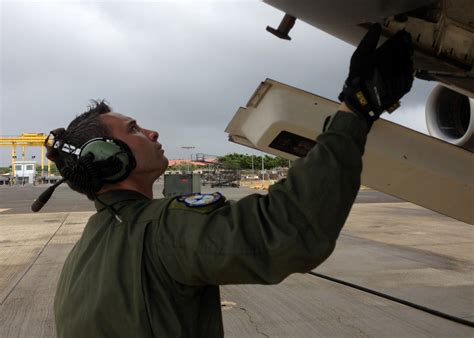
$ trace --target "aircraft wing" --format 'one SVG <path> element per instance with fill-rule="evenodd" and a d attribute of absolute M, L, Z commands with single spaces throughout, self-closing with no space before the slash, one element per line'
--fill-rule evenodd
<path fill-rule="evenodd" d="M 289 17 L 296 18 L 303 21 L 353 45 L 357 45 L 371 23 L 378 22 L 382 24 L 384 37 L 389 37 L 399 30 L 404 29 L 412 34 L 416 50 L 414 59 L 418 77 L 422 79 L 439 81 L 459 93 L 474 98 L 474 76 L 473 65 L 474 43 L 474 13 L 472 0 L 330 0 L 300 0 L 296 1 L 280 0 L 262 0 L 266 3 L 283 11 Z"/>

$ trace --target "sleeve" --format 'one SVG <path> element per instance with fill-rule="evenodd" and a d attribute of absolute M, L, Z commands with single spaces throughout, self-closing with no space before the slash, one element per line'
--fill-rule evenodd
<path fill-rule="evenodd" d="M 292 273 L 309 271 L 321 263 L 331 254 L 340 231 L 347 218 L 360 186 L 360 177 L 362 169 L 362 156 L 368 130 L 366 123 L 353 114 L 338 111 L 330 121 L 326 131 L 318 137 L 316 146 L 303 158 L 297 160 L 289 171 L 287 178 L 273 185 L 267 195 L 254 194 L 237 201 L 228 201 L 208 213 L 196 212 L 189 208 L 184 210 L 168 208 L 164 213 L 154 236 L 156 255 L 173 279 L 185 285 L 215 285 L 248 283 L 261 284 L 276 284 Z"/>

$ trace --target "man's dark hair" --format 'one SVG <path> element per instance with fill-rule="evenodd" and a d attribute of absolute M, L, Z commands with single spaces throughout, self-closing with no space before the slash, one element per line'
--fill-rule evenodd
<path fill-rule="evenodd" d="M 77 116 L 69 125 L 66 129 L 60 128 L 53 131 L 55 135 L 55 140 L 67 144 L 77 147 L 81 147 L 84 143 L 91 139 L 99 137 L 112 137 L 110 129 L 101 120 L 100 115 L 111 112 L 111 108 L 105 100 L 92 100 L 87 111 Z M 78 160 L 76 156 L 66 153 L 54 148 L 53 145 L 45 142 L 45 146 L 47 150 L 46 157 L 55 163 L 61 175 L 67 178 L 65 173 L 77 170 Z M 75 175 L 83 177 L 80 183 L 79 181 L 74 182 L 70 178 L 66 181 L 71 189 L 83 194 L 86 194 L 89 199 L 93 200 L 95 197 L 95 192 L 91 190 L 90 185 L 82 183 L 81 182 L 93 181 L 93 178 L 86 177 L 91 173 L 86 171 L 82 170 Z"/>

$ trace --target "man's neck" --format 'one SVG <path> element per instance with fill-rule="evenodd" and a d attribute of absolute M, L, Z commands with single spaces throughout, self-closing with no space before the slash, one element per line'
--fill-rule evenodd
<path fill-rule="evenodd" d="M 111 191 L 116 190 L 129 190 L 138 192 L 142 194 L 150 199 L 153 199 L 153 185 L 154 181 L 150 182 L 139 181 L 127 178 L 126 180 L 112 184 L 106 184 L 98 193 L 98 195 Z"/>

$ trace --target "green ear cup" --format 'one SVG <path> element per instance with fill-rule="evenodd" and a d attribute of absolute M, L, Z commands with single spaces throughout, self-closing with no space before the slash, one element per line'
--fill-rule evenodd
<path fill-rule="evenodd" d="M 135 166 L 135 161 L 130 149 L 124 142 L 112 139 L 96 138 L 97 139 L 92 139 L 85 143 L 81 148 L 80 157 L 90 154 L 94 155 L 94 163 L 103 166 L 107 166 L 111 168 L 99 168 L 102 173 L 106 173 L 101 178 L 107 183 L 112 183 L 124 180 Z"/>

